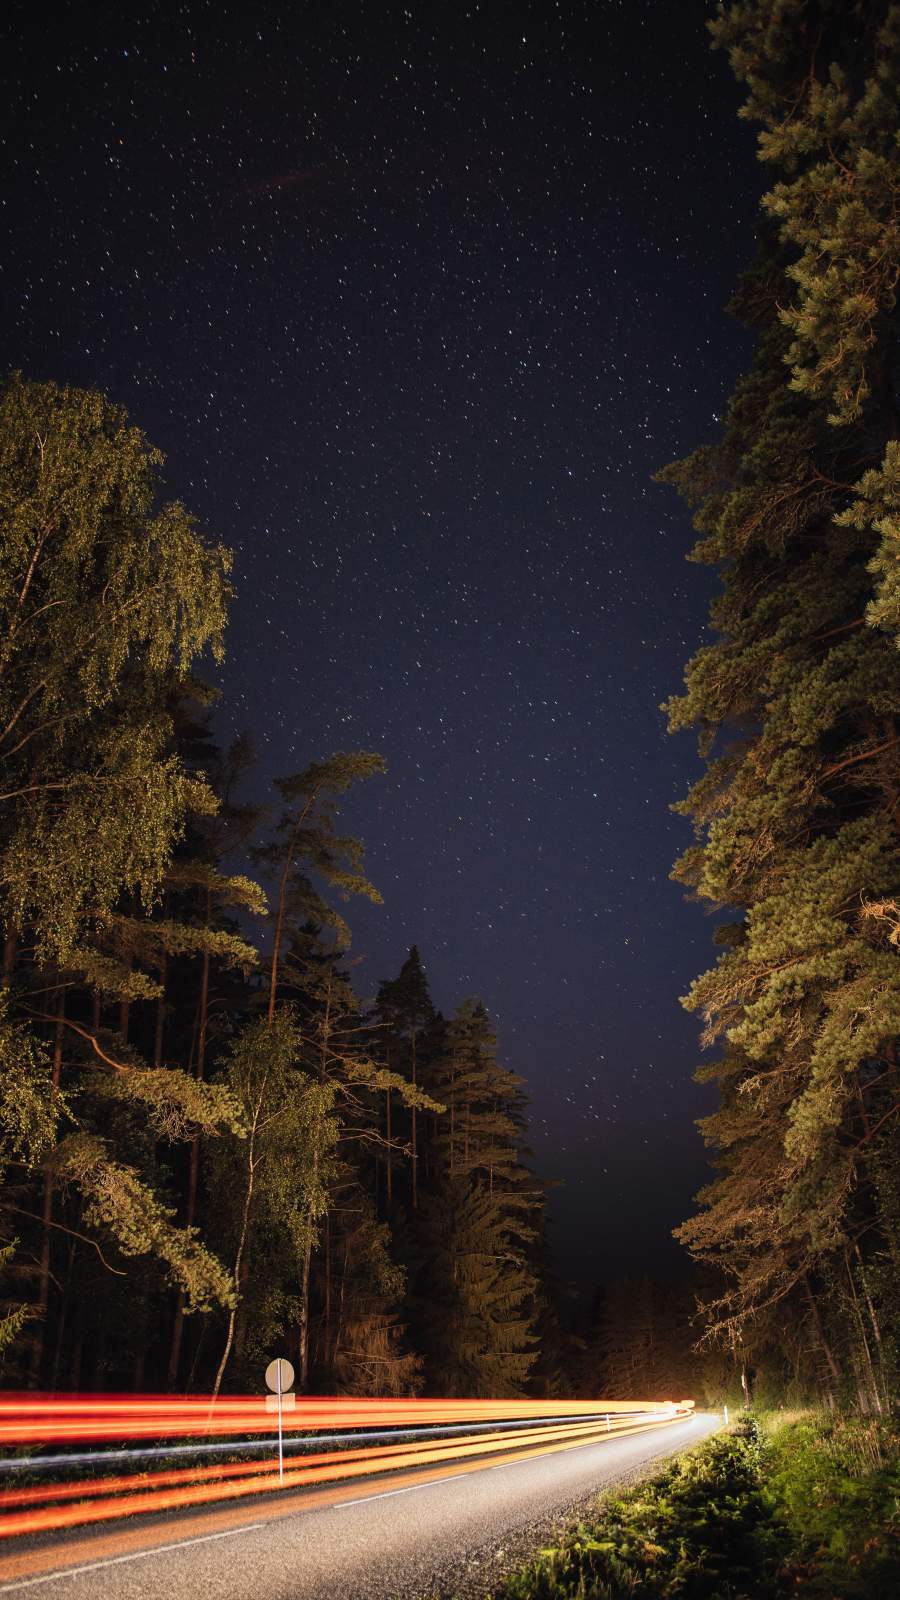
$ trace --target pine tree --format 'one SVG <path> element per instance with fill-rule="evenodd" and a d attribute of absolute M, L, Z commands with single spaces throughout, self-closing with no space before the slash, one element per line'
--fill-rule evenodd
<path fill-rule="evenodd" d="M 348 1164 L 343 1183 L 333 1187 L 327 1223 L 327 1259 L 324 1265 L 325 1288 L 321 1320 L 321 1351 L 319 1361 L 329 1391 L 372 1396 L 403 1396 L 417 1393 L 421 1387 L 421 1358 L 406 1347 L 406 1329 L 399 1310 L 405 1287 L 405 1271 L 394 1259 L 392 1238 L 387 1224 L 376 1219 L 374 1204 L 358 1174 Z"/>
<path fill-rule="evenodd" d="M 268 1001 L 268 1018 L 273 1019 L 277 999 L 284 943 L 291 930 L 308 923 L 329 927 L 346 948 L 350 942 L 350 932 L 334 905 L 324 897 L 316 881 L 335 889 L 345 901 L 356 893 L 379 905 L 382 898 L 362 871 L 362 846 L 358 840 L 335 832 L 335 819 L 340 797 L 357 781 L 385 771 L 383 758 L 370 752 L 337 753 L 292 776 L 275 780 L 284 808 L 271 842 L 254 850 L 254 859 L 277 876 L 273 899 L 274 919 Z"/>
<path fill-rule="evenodd" d="M 680 861 L 675 875 L 697 895 L 729 911 L 717 966 L 696 982 L 686 1003 L 705 1018 L 705 1042 L 723 1041 L 722 1059 L 702 1075 L 719 1081 L 722 1105 L 704 1127 L 718 1154 L 719 1175 L 700 1197 L 704 1210 L 679 1231 L 698 1257 L 721 1265 L 728 1286 L 709 1306 L 710 1324 L 728 1343 L 773 1305 L 815 1308 L 820 1341 L 837 1368 L 827 1331 L 836 1264 L 859 1244 L 868 1261 L 882 1260 L 896 1226 L 878 1176 L 897 1139 L 900 984 L 890 907 L 900 875 L 896 798 L 900 781 L 900 674 L 891 631 L 896 623 L 897 402 L 892 388 L 894 295 L 900 263 L 898 232 L 897 86 L 900 81 L 900 8 L 887 4 L 749 0 L 721 8 L 712 33 L 749 89 L 743 115 L 763 122 L 759 155 L 778 175 L 765 200 L 757 261 L 742 283 L 734 308 L 756 335 L 756 360 L 730 402 L 721 444 L 702 448 L 661 474 L 692 503 L 700 539 L 693 558 L 719 567 L 723 586 L 711 612 L 717 639 L 699 651 L 687 669 L 686 694 L 669 707 L 672 728 L 699 725 L 707 770 L 680 810 L 694 819 L 698 842 Z"/>
<path fill-rule="evenodd" d="M 428 1356 L 428 1387 L 439 1393 L 494 1396 L 520 1393 L 536 1357 L 534 1331 L 537 1312 L 537 1278 L 533 1257 L 544 1196 L 523 1160 L 524 1100 L 520 1079 L 499 1064 L 490 1019 L 481 1001 L 466 1001 L 446 1028 L 444 1052 L 432 1067 L 433 1087 L 446 1109 L 438 1127 L 433 1181 L 423 1205 L 418 1240 L 420 1255 L 413 1296 L 414 1326 Z"/>
<path fill-rule="evenodd" d="M 377 992 L 375 1014 L 381 1028 L 381 1047 L 387 1063 L 408 1076 L 414 1088 L 419 1082 L 422 1065 L 422 1051 L 435 1020 L 427 979 L 417 946 L 413 945 L 396 979 L 382 982 Z M 412 1104 L 409 1115 L 410 1149 L 410 1202 L 413 1212 L 418 1208 L 419 1178 L 419 1141 L 418 1108 Z M 388 1089 L 385 1095 L 386 1175 L 387 1205 L 390 1213 L 393 1197 L 393 1162 L 391 1153 L 394 1134 L 392 1122 L 392 1091 Z M 427 1068 L 428 1051 L 426 1044 L 425 1063 Z"/>

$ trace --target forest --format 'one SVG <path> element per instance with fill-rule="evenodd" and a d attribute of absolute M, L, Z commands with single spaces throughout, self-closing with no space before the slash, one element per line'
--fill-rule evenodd
<path fill-rule="evenodd" d="M 757 125 L 765 192 L 755 248 L 730 308 L 752 338 L 753 355 L 730 400 L 719 438 L 659 472 L 690 509 L 698 537 L 690 558 L 718 574 L 709 630 L 668 709 L 671 731 L 697 730 L 704 772 L 678 809 L 695 831 L 674 872 L 686 891 L 716 912 L 715 959 L 685 1000 L 703 1028 L 701 1078 L 718 1086 L 718 1107 L 703 1123 L 713 1174 L 678 1233 L 685 1254 L 680 1283 L 608 1281 L 579 1301 L 557 1277 L 546 1219 L 548 1183 L 530 1158 L 525 1085 L 499 1053 L 487 995 L 441 1016 L 429 995 L 427 929 L 409 929 L 409 957 L 367 997 L 354 987 L 353 900 L 379 901 L 359 840 L 341 831 L 341 801 L 384 770 L 377 751 L 333 751 L 277 779 L 268 806 L 251 805 L 252 740 L 216 743 L 213 681 L 233 606 L 230 551 L 212 544 L 182 503 L 162 498 L 163 458 L 112 396 L 13 373 L 0 396 L 0 1135 L 1 1381 L 7 1389 L 254 1391 L 274 1349 L 291 1356 L 301 1392 L 379 1395 L 693 1396 L 890 1409 L 900 1358 L 900 1137 L 897 1038 L 900 1027 L 900 476 L 896 296 L 900 265 L 900 184 L 897 167 L 900 8 L 886 3 L 795 5 L 743 0 L 720 11 L 711 31 L 746 92 L 742 115 Z"/>
<path fill-rule="evenodd" d="M 536 1360 L 542 1191 L 522 1160 L 523 1098 L 519 1080 L 498 1063 L 489 1014 L 474 1000 L 447 1021 L 435 1013 L 417 949 L 364 1010 L 350 983 L 343 901 L 379 895 L 365 875 L 361 844 L 338 831 L 339 798 L 383 767 L 374 753 L 340 753 L 279 780 L 272 814 L 263 820 L 239 798 L 249 756 L 245 740 L 217 751 L 209 729 L 209 691 L 191 670 L 202 650 L 218 651 L 229 599 L 227 552 L 206 547 L 181 506 L 153 507 L 155 452 L 103 397 L 14 380 L 5 391 L 3 470 L 16 545 L 6 567 L 17 593 L 5 654 L 7 923 L 4 954 L 3 1091 L 7 1275 L 21 1303 L 10 1307 L 2 1331 L 12 1381 L 85 1388 L 256 1386 L 274 1341 L 292 1350 L 300 1384 L 360 1394 L 415 1394 L 426 1380 L 443 1393 L 508 1394 L 523 1385 Z M 239 856 L 257 875 L 231 870 Z"/>

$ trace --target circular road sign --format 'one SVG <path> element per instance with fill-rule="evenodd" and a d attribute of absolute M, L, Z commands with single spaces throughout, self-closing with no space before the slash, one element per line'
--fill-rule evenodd
<path fill-rule="evenodd" d="M 265 1374 L 265 1381 L 268 1388 L 274 1393 L 280 1392 L 283 1394 L 289 1391 L 294 1380 L 294 1368 L 286 1358 L 277 1358 L 268 1365 Z"/>

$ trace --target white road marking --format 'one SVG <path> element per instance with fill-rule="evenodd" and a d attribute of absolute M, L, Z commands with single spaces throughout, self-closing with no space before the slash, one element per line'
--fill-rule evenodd
<path fill-rule="evenodd" d="M 458 1478 L 487 1470 L 498 1470 L 498 1467 L 488 1468 L 477 1466 L 434 1479 L 428 1482 L 389 1491 L 384 1491 L 331 1505 L 311 1507 L 306 1514 L 312 1514 L 316 1511 L 340 1510 L 350 1506 L 367 1503 L 373 1500 L 440 1486 L 453 1482 Z M 516 1463 L 508 1462 L 499 1465 L 506 1466 Z"/>
<path fill-rule="evenodd" d="M 156 1555 L 163 1555 L 174 1549 L 180 1549 L 265 1527 L 269 1522 L 258 1522 L 237 1528 L 164 1545 L 91 1564 L 57 1571 L 7 1584 L 0 1584 L 0 1595 L 60 1579 L 95 1571 L 119 1564 Z M 327 1505 L 312 1506 L 305 1510 L 298 1508 L 297 1515 L 309 1515 L 323 1511 L 335 1511 L 380 1499 L 440 1486 L 457 1478 L 485 1470 L 475 1467 L 430 1482 L 368 1495 Z"/>
<path fill-rule="evenodd" d="M 48 1583 L 58 1579 L 77 1576 L 127 1562 L 156 1555 L 164 1555 L 170 1551 L 266 1527 L 269 1522 L 257 1522 L 232 1529 L 164 1545 L 87 1565 L 65 1569 L 22 1580 L 0 1585 L 0 1594 L 10 1593 L 29 1587 Z M 377 1493 L 330 1505 L 310 1507 L 304 1511 L 298 1508 L 297 1515 L 310 1515 L 318 1511 L 334 1511 L 380 1499 L 438 1486 L 453 1479 L 449 1478 Z M 462 1473 L 452 1474 L 453 1478 L 469 1475 L 483 1469 L 471 1468 Z"/>
<path fill-rule="evenodd" d="M 160 1546 L 89 1564 L 53 1572 L 7 1584 L 0 1585 L 0 1593 L 7 1593 L 69 1577 L 104 1569 L 115 1565 L 165 1553 L 174 1549 L 182 1549 L 204 1542 L 209 1542 L 263 1527 L 265 1523 L 260 1522 Z"/>
<path fill-rule="evenodd" d="M 267 1526 L 268 1522 L 262 1521 L 212 1534 L 167 1544 L 82 1566 L 61 1570 L 6 1584 L 0 1584 L 0 1594 L 9 1593 L 63 1578 L 72 1577 L 155 1555 L 163 1555 L 174 1549 L 181 1549 L 258 1529 Z M 310 1515 L 317 1511 L 335 1511 L 380 1499 L 440 1486 L 461 1477 L 483 1472 L 485 1468 L 477 1466 L 428 1482 L 368 1495 L 323 1506 L 315 1506 L 303 1511 L 298 1508 L 297 1515 Z M 526 1464 L 536 1458 L 522 1458 L 499 1463 L 485 1470 L 504 1470 L 513 1465 Z M 589 1440 L 572 1449 L 593 1445 L 596 1441 Z"/>

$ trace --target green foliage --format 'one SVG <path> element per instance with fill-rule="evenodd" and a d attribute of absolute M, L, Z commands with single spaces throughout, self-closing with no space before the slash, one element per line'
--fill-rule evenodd
<path fill-rule="evenodd" d="M 855 502 L 835 519 L 840 525 L 862 529 L 869 527 L 880 537 L 869 566 L 869 571 L 876 581 L 875 596 L 869 603 L 866 614 L 868 623 L 891 633 L 900 648 L 900 441 L 888 440 L 883 461 L 879 468 L 868 471 L 854 487 Z"/>
<path fill-rule="evenodd" d="M 241 1109 L 233 1093 L 224 1084 L 206 1083 L 174 1069 L 141 1068 L 122 1069 L 93 1082 L 93 1086 L 100 1089 L 106 1099 L 124 1101 L 140 1107 L 149 1125 L 160 1138 L 175 1140 L 191 1138 L 201 1131 L 214 1135 L 224 1128 L 241 1138 L 245 1132 Z"/>
<path fill-rule="evenodd" d="M 409 1046 L 433 1023 L 434 1013 L 425 972 L 418 947 L 413 944 L 396 979 L 380 983 L 376 1002 L 377 1014 L 383 1026 Z"/>
<path fill-rule="evenodd" d="M 5 1313 L 0 1319 L 0 1360 L 13 1348 L 29 1319 L 31 1309 L 26 1305 L 18 1305 Z M 8 1267 L 14 1255 L 19 1240 L 14 1240 L 0 1247 L 0 1269 Z"/>
<path fill-rule="evenodd" d="M 215 1225 L 233 1264 L 239 1299 L 232 1305 L 224 1351 L 216 1380 L 216 1392 L 226 1370 L 237 1329 L 239 1354 L 255 1342 L 253 1325 L 261 1310 L 268 1321 L 272 1314 L 273 1268 L 281 1281 L 277 1295 L 285 1309 L 296 1304 L 306 1326 L 309 1261 L 328 1202 L 329 1183 L 334 1171 L 334 1152 L 341 1129 L 334 1113 L 335 1087 L 304 1071 L 302 1031 L 292 1007 L 282 1006 L 269 1020 L 259 1016 L 246 1024 L 231 1043 L 222 1075 L 230 1097 L 239 1105 L 246 1137 L 242 1146 L 226 1145 L 210 1157 L 209 1176 L 216 1192 Z M 258 1269 L 262 1259 L 269 1272 Z"/>
<path fill-rule="evenodd" d="M 454 1083 L 454 1134 L 442 1143 L 438 1061 L 446 1041 L 416 952 L 379 996 L 377 1019 L 364 1015 L 337 946 L 350 938 L 338 905 L 356 895 L 381 903 L 364 870 L 362 843 L 338 830 L 338 810 L 352 784 L 385 770 L 378 754 L 341 751 L 276 782 L 282 810 L 267 841 L 252 843 L 260 815 L 236 796 L 252 754 L 245 736 L 218 753 L 209 728 L 212 691 L 192 676 L 204 650 L 219 658 L 229 596 L 229 553 L 206 543 L 181 505 L 155 505 L 161 458 L 122 411 L 99 394 L 13 378 L 0 391 L 0 921 L 4 938 L 0 1001 L 0 1163 L 6 1165 L 1 1203 L 22 1239 L 15 1260 L 4 1245 L 0 1263 L 20 1305 L 0 1321 L 0 1346 L 12 1381 L 61 1387 L 253 1384 L 276 1342 L 293 1352 L 300 1381 L 362 1394 L 417 1392 L 424 1362 L 406 1335 L 414 1295 L 399 1248 L 405 1198 L 416 1212 L 417 1262 L 439 1228 L 442 1272 L 458 1338 L 447 1372 L 464 1392 L 511 1392 L 522 1387 L 533 1359 L 536 1275 L 529 1259 L 542 1198 L 521 1160 L 524 1103 L 518 1079 L 498 1066 L 484 1008 L 459 1014 L 445 1068 Z M 248 917 L 270 915 L 263 888 L 225 865 L 249 855 L 271 873 L 269 978 L 264 991 Z M 431 1287 L 425 1322 L 443 1317 Z"/>
<path fill-rule="evenodd" d="M 76 1184 L 84 1199 L 84 1219 L 89 1226 L 108 1231 L 125 1257 L 151 1255 L 165 1265 L 170 1281 L 183 1291 L 190 1311 L 207 1310 L 217 1303 L 226 1307 L 234 1301 L 233 1279 L 198 1239 L 194 1229 L 173 1226 L 174 1210 L 161 1204 L 157 1196 L 139 1177 L 134 1168 L 113 1160 L 103 1140 L 88 1134 L 75 1134 L 63 1140 L 54 1151 L 54 1171 L 59 1182 Z"/>
<path fill-rule="evenodd" d="M 516 1215 L 483 1185 L 458 1179 L 448 1179 L 440 1194 L 426 1202 L 428 1306 L 429 1389 L 441 1394 L 492 1397 L 521 1394 L 535 1357 L 533 1336 L 535 1278 L 525 1247 L 533 1233 L 523 1215 Z"/>
<path fill-rule="evenodd" d="M 786 273 L 793 292 L 779 314 L 791 337 L 784 359 L 791 369 L 791 388 L 814 399 L 826 399 L 833 408 L 828 421 L 839 426 L 858 419 L 874 389 L 883 381 L 883 342 L 887 321 L 895 307 L 900 258 L 900 189 L 897 172 L 900 59 L 900 8 L 892 4 L 818 0 L 812 10 L 801 0 L 744 0 L 721 9 L 711 26 L 715 44 L 728 50 L 736 75 L 750 90 L 742 115 L 760 123 L 759 158 L 785 174 L 763 201 L 792 257 Z"/>
<path fill-rule="evenodd" d="M 499 1064 L 490 1017 L 480 1000 L 464 1001 L 446 1029 L 440 1049 L 430 1067 L 430 1081 L 446 1110 L 432 1134 L 433 1181 L 426 1191 L 418 1231 L 418 1246 L 422 1253 L 419 1322 L 428 1357 L 428 1388 L 441 1393 L 493 1396 L 521 1393 L 536 1358 L 534 1330 L 538 1311 L 538 1279 L 533 1258 L 544 1196 L 523 1160 L 523 1103 L 520 1079 Z"/>
<path fill-rule="evenodd" d="M 545 1551 L 501 1587 L 494 1600 L 712 1600 L 731 1595 L 749 1600 L 775 1600 L 790 1595 L 828 1600 L 892 1600 L 900 1580 L 900 1526 L 897 1519 L 900 1441 L 892 1428 L 855 1419 L 785 1421 L 777 1416 L 763 1438 L 752 1418 L 675 1460 L 662 1475 L 620 1496 L 603 1501 L 596 1516 L 572 1529 L 555 1549 Z"/>
<path fill-rule="evenodd" d="M 0 989 L 0 1163 L 15 1159 L 32 1168 L 39 1163 L 55 1142 L 59 1119 L 66 1103 L 53 1083 L 47 1050 L 26 1025 L 11 1020 L 8 994 Z"/>
<path fill-rule="evenodd" d="M 124 891 L 152 906 L 176 839 L 189 812 L 215 809 L 215 798 L 201 779 L 188 776 L 166 746 L 172 727 L 165 700 L 173 678 L 186 676 L 195 657 L 208 646 L 220 654 L 227 598 L 228 553 L 205 545 L 184 509 L 175 504 L 154 512 L 153 500 L 160 457 L 121 412 L 99 394 L 12 379 L 0 397 L 0 750 L 4 826 L 0 834 L 0 894 L 6 926 L 33 927 L 39 961 L 67 964 L 89 930 L 103 925 Z"/>
<path fill-rule="evenodd" d="M 376 1092 L 394 1091 L 404 1105 L 439 1114 L 444 1110 L 439 1102 L 380 1059 L 373 1033 L 362 1017 L 360 1003 L 346 974 L 339 969 L 332 951 L 323 945 L 319 935 L 305 934 L 295 939 L 285 965 L 289 977 L 302 991 L 305 1015 L 301 1052 L 309 1071 L 335 1086 L 343 1102 L 361 1116 L 365 1115 L 362 1091 Z"/>
<path fill-rule="evenodd" d="M 765 1494 L 767 1501 L 787 1529 L 789 1554 L 781 1574 L 785 1591 L 826 1598 L 839 1594 L 846 1600 L 892 1600 L 900 1585 L 900 1436 L 893 1426 L 855 1417 L 810 1417 L 783 1426 L 776 1417 L 766 1458 Z"/>
<path fill-rule="evenodd" d="M 437 1147 L 449 1175 L 482 1181 L 508 1198 L 524 1186 L 533 1188 L 533 1179 L 521 1163 L 519 1146 L 523 1135 L 522 1079 L 502 1067 L 496 1059 L 496 1040 L 486 1008 L 480 1000 L 463 1001 L 447 1028 L 443 1052 L 433 1068 L 433 1082 L 447 1110 L 437 1135 Z"/>
<path fill-rule="evenodd" d="M 258 1194 L 271 1220 L 284 1230 L 299 1261 L 316 1234 L 316 1225 L 326 1210 L 328 1185 L 339 1128 L 334 1114 L 335 1092 L 333 1085 L 311 1076 L 303 1069 L 303 1033 L 290 1007 L 280 1008 L 271 1024 L 261 1017 L 248 1023 L 231 1046 L 224 1074 L 228 1094 L 240 1107 L 244 1130 L 256 1132 L 255 1158 L 259 1165 Z M 243 1161 L 245 1151 L 238 1146 L 237 1159 Z"/>
<path fill-rule="evenodd" d="M 401 1396 L 415 1394 L 422 1388 L 421 1358 L 404 1347 L 405 1328 L 398 1311 L 405 1289 L 405 1273 L 391 1257 L 391 1233 L 387 1224 L 378 1220 L 371 1200 L 358 1185 L 340 1190 L 341 1203 L 336 1208 L 330 1245 L 341 1264 L 339 1308 L 332 1325 L 321 1329 L 330 1347 L 325 1353 L 340 1392 L 374 1396 Z"/>
<path fill-rule="evenodd" d="M 759 1447 L 752 1432 L 713 1438 L 693 1452 L 677 1458 L 661 1477 L 604 1503 L 598 1520 L 575 1527 L 557 1548 L 546 1551 L 500 1589 L 495 1600 L 619 1600 L 627 1595 L 635 1600 L 667 1600 L 678 1595 L 686 1600 L 719 1600 L 719 1596 L 773 1593 L 755 1586 L 759 1578 L 770 1579 L 775 1570 L 778 1547 L 761 1488 Z"/>
<path fill-rule="evenodd" d="M 239 906 L 261 916 L 266 914 L 267 904 L 265 893 L 256 882 L 242 874 L 224 875 L 208 862 L 192 860 L 188 862 L 176 861 L 170 865 L 166 874 L 166 883 L 173 888 L 187 888 L 207 891 L 214 900 L 225 904 Z"/>
<path fill-rule="evenodd" d="M 229 552 L 205 543 L 181 505 L 154 506 L 161 456 L 103 395 L 12 378 L 0 392 L 0 635 L 0 914 L 6 926 L 8 970 L 24 944 L 23 985 L 3 990 L 0 1023 L 0 1138 L 5 1156 L 31 1167 L 43 1162 L 44 1239 L 39 1253 L 38 1300 L 48 1302 L 52 1228 L 77 1241 L 86 1226 L 125 1256 L 156 1260 L 191 1311 L 229 1304 L 235 1291 L 227 1273 L 161 1195 L 153 1143 L 240 1130 L 238 1107 L 224 1089 L 160 1064 L 148 1070 L 127 1039 L 129 1005 L 162 996 L 164 962 L 199 954 L 250 969 L 257 955 L 232 929 L 192 927 L 153 913 L 189 817 L 214 813 L 218 801 L 200 771 L 190 773 L 174 747 L 177 716 L 196 657 L 208 647 L 219 658 L 227 604 Z M 123 1001 L 119 1040 L 85 1017 L 77 983 Z M 230 898 L 258 910 L 261 895 L 244 878 L 230 881 Z M 56 1144 L 58 1119 L 65 1108 L 79 1129 Z M 78 1228 L 54 1221 L 54 1204 L 71 1214 Z M 15 1207 L 34 1222 L 35 1201 Z M 45 1011 L 47 989 L 55 993 L 54 1016 Z"/>
<path fill-rule="evenodd" d="M 350 944 L 350 931 L 342 917 L 316 886 L 318 882 L 336 889 L 342 901 L 358 894 L 379 905 L 382 897 L 363 873 L 363 846 L 358 839 L 336 833 L 335 822 L 340 799 L 354 783 L 385 771 L 385 762 L 379 754 L 364 752 L 339 752 L 324 761 L 313 762 L 301 772 L 275 781 L 284 808 L 270 843 L 253 849 L 253 860 L 279 874 L 279 891 L 276 915 L 275 956 L 280 957 L 282 932 L 288 919 L 298 926 L 306 922 L 328 927 L 345 947 Z"/>
<path fill-rule="evenodd" d="M 693 1252 L 725 1273 L 725 1288 L 708 1299 L 709 1328 L 728 1344 L 778 1303 L 807 1307 L 811 1295 L 824 1302 L 815 1337 L 833 1389 L 845 1379 L 831 1343 L 871 1366 L 875 1302 L 848 1345 L 842 1296 L 829 1290 L 847 1245 L 862 1237 L 869 1268 L 896 1219 L 886 1215 L 874 1171 L 897 1147 L 900 976 L 891 910 L 900 873 L 896 796 L 900 778 L 900 671 L 888 632 L 896 623 L 898 423 L 890 326 L 900 261 L 897 84 L 900 79 L 900 7 L 886 3 L 844 5 L 838 0 L 741 0 L 721 7 L 712 32 L 749 92 L 743 115 L 763 123 L 759 155 L 779 175 L 767 197 L 758 258 L 743 282 L 735 307 L 757 336 L 755 361 L 729 403 L 723 438 L 663 472 L 695 509 L 696 559 L 719 566 L 722 586 L 711 615 L 716 637 L 687 665 L 685 694 L 669 704 L 671 728 L 696 727 L 707 770 L 678 809 L 693 819 L 697 839 L 675 868 L 675 877 L 729 918 L 716 966 L 697 980 L 685 1002 L 705 1023 L 704 1044 L 721 1043 L 723 1056 L 702 1075 L 720 1083 L 721 1108 L 704 1122 L 704 1134 L 718 1152 L 718 1177 L 699 1197 L 704 1210 L 678 1231 Z"/>

